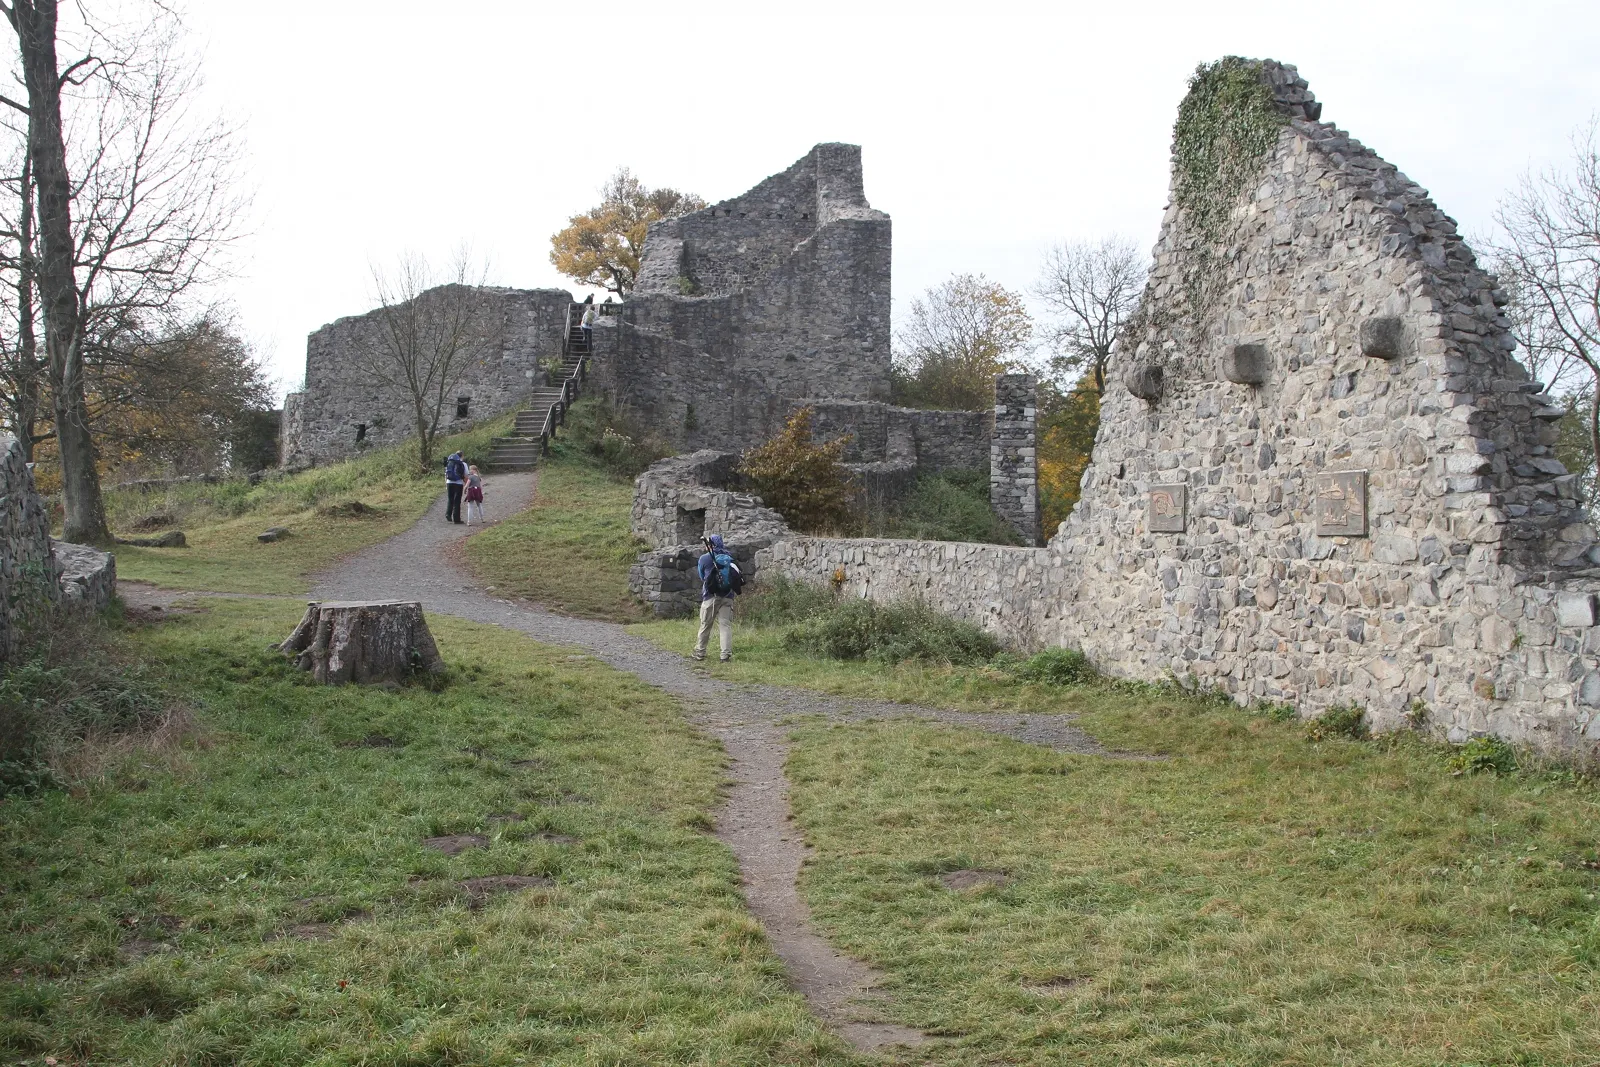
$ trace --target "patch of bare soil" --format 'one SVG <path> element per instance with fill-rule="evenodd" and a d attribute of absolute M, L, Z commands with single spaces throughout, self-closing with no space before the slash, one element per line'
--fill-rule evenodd
<path fill-rule="evenodd" d="M 356 518 L 376 516 L 382 514 L 382 510 L 358 501 L 351 501 L 323 506 L 318 513 L 322 516 L 332 518 Z"/>
<path fill-rule="evenodd" d="M 268 942 L 284 939 L 311 941 L 323 941 L 332 939 L 338 933 L 335 924 L 324 922 L 297 923 L 278 930 L 270 931 L 263 939 Z"/>
<path fill-rule="evenodd" d="M 157 512 L 146 515 L 130 523 L 130 529 L 141 532 L 146 532 L 178 525 L 176 517 L 169 513 Z"/>
<path fill-rule="evenodd" d="M 152 955 L 173 951 L 173 947 L 170 943 L 146 938 L 133 938 L 120 944 L 118 948 L 119 957 L 126 961 L 136 961 Z"/>
<path fill-rule="evenodd" d="M 385 748 L 402 747 L 402 743 L 393 738 L 379 734 L 370 734 L 361 739 L 342 742 L 337 747 L 344 748 Z"/>
<path fill-rule="evenodd" d="M 511 812 L 504 812 L 502 813 L 492 813 L 486 817 L 486 821 L 491 824 L 496 823 L 521 822 L 526 821 L 526 816 L 519 813 Z"/>
<path fill-rule="evenodd" d="M 461 834 L 459 835 L 447 835 L 425 839 L 422 843 L 425 848 L 437 851 L 449 856 L 453 856 L 469 849 L 489 847 L 490 839 L 486 836 L 479 834 Z"/>
<path fill-rule="evenodd" d="M 1004 886 L 1009 880 L 1009 876 L 1001 871 L 981 869 L 966 869 L 949 872 L 941 875 L 940 881 L 948 888 L 955 891 L 963 891 L 975 888 Z"/>
<path fill-rule="evenodd" d="M 1082 984 L 1083 979 L 1071 976 L 1058 976 L 1038 982 L 1024 983 L 1023 988 L 1029 992 L 1042 996 L 1058 996 L 1063 995 Z"/>
<path fill-rule="evenodd" d="M 470 878 L 460 881 L 456 884 L 468 894 L 469 907 L 475 909 L 480 907 L 495 895 L 521 891 L 534 888 L 546 888 L 555 885 L 550 878 L 539 876 L 495 875 Z"/>

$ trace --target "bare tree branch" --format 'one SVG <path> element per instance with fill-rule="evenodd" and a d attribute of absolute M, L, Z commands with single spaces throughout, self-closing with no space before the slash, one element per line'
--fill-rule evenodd
<path fill-rule="evenodd" d="M 1097 242 L 1077 242 L 1057 245 L 1048 251 L 1034 293 L 1047 310 L 1046 336 L 1052 348 L 1051 368 L 1057 378 L 1092 373 L 1097 392 L 1102 392 L 1118 333 L 1138 305 L 1146 274 L 1145 258 L 1131 240 L 1116 235 Z"/>
<path fill-rule="evenodd" d="M 1586 477 L 1591 505 L 1600 487 L 1593 465 L 1600 454 L 1600 119 L 1595 119 L 1573 135 L 1570 167 L 1526 174 L 1495 212 L 1505 239 L 1492 245 L 1494 264 L 1509 298 L 1508 312 L 1514 334 L 1531 371 L 1544 380 L 1552 393 L 1563 392 L 1586 409 L 1587 436 Z"/>

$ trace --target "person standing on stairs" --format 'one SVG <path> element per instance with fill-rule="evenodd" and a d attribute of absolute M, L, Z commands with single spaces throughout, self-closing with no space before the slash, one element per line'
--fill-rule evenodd
<path fill-rule="evenodd" d="M 706 551 L 698 560 L 697 570 L 702 582 L 702 595 L 699 630 L 694 655 L 695 660 L 704 660 L 713 624 L 719 625 L 720 661 L 731 661 L 731 637 L 734 598 L 742 591 L 742 574 L 720 535 L 712 535 L 704 539 Z"/>
<path fill-rule="evenodd" d="M 445 466 L 447 489 L 446 521 L 458 524 L 462 523 L 461 512 L 462 497 L 467 474 L 467 466 L 458 450 L 447 457 Z"/>
<path fill-rule="evenodd" d="M 592 340 L 593 328 L 598 316 L 595 308 L 591 302 L 586 307 L 580 323 L 584 342 L 585 355 L 592 353 Z"/>

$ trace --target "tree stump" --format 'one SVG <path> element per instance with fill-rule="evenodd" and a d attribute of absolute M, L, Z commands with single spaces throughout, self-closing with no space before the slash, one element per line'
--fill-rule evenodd
<path fill-rule="evenodd" d="M 438 674 L 445 668 L 417 601 L 309 602 L 306 614 L 279 650 L 296 657 L 296 667 L 312 672 L 318 684 L 401 682 L 420 674 Z"/>

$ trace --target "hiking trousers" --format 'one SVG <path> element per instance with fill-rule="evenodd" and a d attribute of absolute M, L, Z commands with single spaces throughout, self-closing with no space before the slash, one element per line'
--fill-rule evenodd
<path fill-rule="evenodd" d="M 464 483 L 447 483 L 447 503 L 445 515 L 447 522 L 461 522 L 460 512 Z"/>
<path fill-rule="evenodd" d="M 733 603 L 733 597 L 716 596 L 701 602 L 699 631 L 695 650 L 697 655 L 703 655 L 709 642 L 713 621 L 718 625 L 719 631 L 721 656 L 725 658 L 731 655 L 731 646 Z"/>

